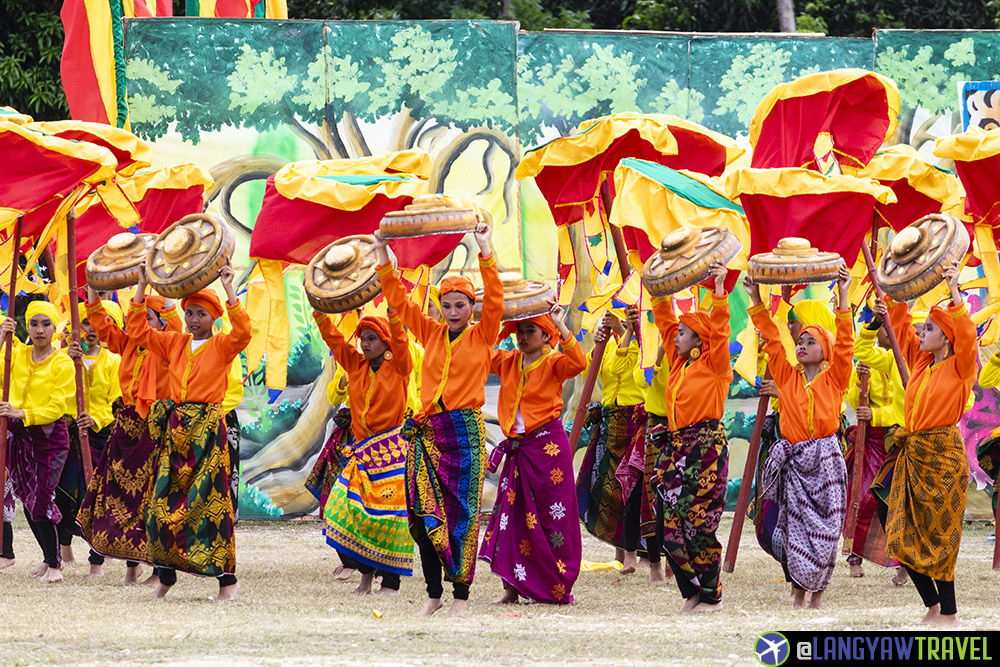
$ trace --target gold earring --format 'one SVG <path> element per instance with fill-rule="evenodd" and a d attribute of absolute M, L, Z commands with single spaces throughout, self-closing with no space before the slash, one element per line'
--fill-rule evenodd
<path fill-rule="evenodd" d="M 384 355 L 384 359 L 388 361 L 392 359 L 393 357 L 391 350 L 387 350 Z"/>
<path fill-rule="evenodd" d="M 828 363 L 825 359 L 820 365 L 821 371 L 826 371 L 830 366 L 829 361 Z"/>
<path fill-rule="evenodd" d="M 694 360 L 698 359 L 701 355 L 701 349 L 699 348 L 693 348 L 689 353 L 689 357 L 693 360 Z"/>

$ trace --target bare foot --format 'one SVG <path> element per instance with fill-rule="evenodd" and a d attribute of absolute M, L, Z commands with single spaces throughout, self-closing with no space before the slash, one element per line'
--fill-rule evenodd
<path fill-rule="evenodd" d="M 358 586 L 354 591 L 354 595 L 366 595 L 372 592 L 373 573 L 363 574 L 361 576 L 361 580 Z"/>
<path fill-rule="evenodd" d="M 228 586 L 220 586 L 219 592 L 215 599 L 218 602 L 224 602 L 233 601 L 236 599 L 239 588 L 239 584 L 238 582 Z"/>
<path fill-rule="evenodd" d="M 693 597 L 687 598 L 680 611 L 682 613 L 690 613 L 699 603 L 698 595 L 694 595 Z"/>
<path fill-rule="evenodd" d="M 124 583 L 125 586 L 132 586 L 138 584 L 138 579 L 142 572 L 141 566 L 136 566 L 134 567 L 127 567 Z"/>
<path fill-rule="evenodd" d="M 468 605 L 468 600 L 463 600 L 455 599 L 452 604 L 447 613 L 449 617 L 459 617 L 464 616 Z"/>
<path fill-rule="evenodd" d="M 908 573 L 904 567 L 898 567 L 895 575 L 891 580 L 894 586 L 900 587 L 906 585 L 909 581 L 909 577 Z"/>
<path fill-rule="evenodd" d="M 691 610 L 691 613 L 709 613 L 721 611 L 723 607 L 721 601 L 711 604 L 710 603 L 700 602 Z"/>
<path fill-rule="evenodd" d="M 958 626 L 959 622 L 956 614 L 945 615 L 943 614 L 939 614 L 926 624 L 928 625 L 952 627 Z"/>
<path fill-rule="evenodd" d="M 341 565 L 336 567 L 333 572 L 334 580 L 341 581 L 345 581 L 351 578 L 356 570 L 350 568 L 346 568 Z"/>
<path fill-rule="evenodd" d="M 379 595 L 390 596 L 398 596 L 401 592 L 397 589 L 392 589 L 382 586 L 375 592 Z"/>
<path fill-rule="evenodd" d="M 822 599 L 823 591 L 817 591 L 812 593 L 808 606 L 809 610 L 820 610 L 821 608 Z"/>
<path fill-rule="evenodd" d="M 615 560 L 619 562 L 624 563 L 625 553 L 624 549 L 620 548 L 616 548 L 615 553 Z"/>
<path fill-rule="evenodd" d="M 47 583 L 57 583 L 63 581 L 63 574 L 60 568 L 56 568 L 48 567 L 46 573 L 41 576 L 40 581 Z"/>
<path fill-rule="evenodd" d="M 853 562 L 850 566 L 850 576 L 853 578 L 860 578 L 864 577 L 864 572 L 861 563 L 853 564 Z"/>
<path fill-rule="evenodd" d="M 624 554 L 623 566 L 621 570 L 621 574 L 630 574 L 636 572 L 637 562 L 637 553 L 634 551 L 626 551 Z"/>
<path fill-rule="evenodd" d="M 806 605 L 805 599 L 806 591 L 802 589 L 797 589 L 793 592 L 792 601 L 792 606 L 794 610 L 803 609 Z"/>
<path fill-rule="evenodd" d="M 516 590 L 511 586 L 505 584 L 502 595 L 491 603 L 495 605 L 506 604 L 515 604 L 518 602 L 519 596 Z"/>
<path fill-rule="evenodd" d="M 440 598 L 429 598 L 417 616 L 424 616 L 428 617 L 433 615 L 433 614 L 444 606 Z"/>
<path fill-rule="evenodd" d="M 91 564 L 89 570 L 88 577 L 94 578 L 103 577 L 104 575 L 103 566 L 96 564 Z"/>
<path fill-rule="evenodd" d="M 36 567 L 32 569 L 29 573 L 30 576 L 35 578 L 42 577 L 47 571 L 49 569 L 47 564 L 43 562 L 43 563 Z"/>
<path fill-rule="evenodd" d="M 154 573 L 141 582 L 139 585 L 144 586 L 155 586 L 159 584 L 159 576 Z"/>
<path fill-rule="evenodd" d="M 8 568 L 12 566 L 16 563 L 16 559 L 0 558 L 0 570 Z"/>
<path fill-rule="evenodd" d="M 638 566 L 640 567 L 644 567 L 648 568 L 651 567 L 651 563 L 647 557 L 642 557 L 638 559 Z"/>
<path fill-rule="evenodd" d="M 74 563 L 75 561 L 73 550 L 71 545 L 63 545 L 60 547 L 61 559 L 64 564 L 69 563 Z"/>
<path fill-rule="evenodd" d="M 650 563 L 650 583 L 661 583 L 665 581 L 662 563 Z"/>
<path fill-rule="evenodd" d="M 169 591 L 171 587 L 163 584 L 158 581 L 153 589 L 153 590 L 148 597 L 149 600 L 163 599 Z"/>
<path fill-rule="evenodd" d="M 920 622 L 921 625 L 931 625 L 936 624 L 936 621 L 940 615 L 940 604 L 936 604 L 928 608 L 924 618 Z"/>

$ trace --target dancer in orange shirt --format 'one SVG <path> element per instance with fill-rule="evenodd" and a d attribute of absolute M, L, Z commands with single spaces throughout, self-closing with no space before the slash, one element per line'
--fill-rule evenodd
<path fill-rule="evenodd" d="M 573 477 L 573 456 L 561 417 L 563 383 L 586 369 L 586 358 L 563 320 L 560 307 L 554 306 L 550 314 L 507 324 L 501 332 L 500 341 L 515 333 L 519 349 L 512 351 L 497 349 L 492 352 L 491 372 L 501 377 L 498 411 L 501 427 L 507 438 L 494 449 L 489 467 L 494 472 L 504 457 L 497 498 L 479 555 L 503 581 L 505 591 L 496 603 L 515 603 L 521 595 L 537 602 L 572 603 L 572 588 L 580 572 L 581 540 Z M 560 343 L 563 353 L 553 350 Z"/>
<path fill-rule="evenodd" d="M 853 326 L 848 297 L 850 273 L 843 267 L 838 280 L 838 305 L 847 307 L 836 311 L 836 338 L 820 325 L 804 326 L 797 340 L 796 350 L 797 366 L 793 367 L 787 360 L 777 327 L 761 298 L 759 286 L 748 277 L 743 281 L 752 304 L 748 312 L 765 342 L 769 369 L 777 386 L 781 408 L 781 439 L 774 443 L 763 460 L 758 462 L 760 482 L 754 520 L 758 525 L 758 540 L 763 548 L 783 565 L 786 577 L 794 585 L 793 608 L 803 608 L 806 590 L 812 592 L 809 608 L 818 609 L 835 567 L 839 539 L 845 518 L 847 473 L 838 436 L 844 395 L 848 388 L 853 366 Z"/>
<path fill-rule="evenodd" d="M 386 242 L 376 231 L 377 270 L 386 299 L 425 348 L 421 382 L 421 415 L 404 424 L 403 435 L 409 442 L 406 476 L 407 502 L 411 532 L 419 548 L 429 599 L 419 614 L 429 616 L 442 607 L 441 568 L 447 580 L 453 582 L 455 599 L 449 615 L 462 615 L 467 608 L 468 590 L 474 576 L 479 533 L 478 519 L 485 473 L 485 429 L 481 409 L 485 401 L 484 389 L 503 312 L 503 288 L 491 247 L 489 226 L 480 222 L 475 232 L 484 287 L 482 318 L 473 325 L 468 325 L 476 299 L 473 282 L 465 276 L 445 278 L 439 289 L 443 323 L 424 314 L 419 306 L 408 299 L 405 288 L 389 261 Z"/>
<path fill-rule="evenodd" d="M 229 450 L 222 406 L 232 362 L 251 340 L 250 320 L 232 286 L 234 272 L 229 264 L 218 271 L 228 298 L 227 305 L 232 331 L 213 335 L 213 324 L 224 314 L 218 296 L 206 288 L 180 301 L 188 333 L 155 330 L 148 325 L 145 298 L 145 271 L 140 272 L 140 280 L 125 323 L 138 345 L 168 360 L 168 395 L 155 402 L 149 412 L 149 427 L 152 438 L 160 442 L 146 520 L 151 560 L 159 569 L 159 583 L 150 598 L 163 598 L 176 581 L 176 570 L 219 578 L 219 600 L 234 600 L 237 591 L 234 531 L 235 518 L 231 492 Z"/>

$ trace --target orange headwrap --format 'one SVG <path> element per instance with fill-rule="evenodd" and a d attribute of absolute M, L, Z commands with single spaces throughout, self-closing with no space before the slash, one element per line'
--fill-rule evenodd
<path fill-rule="evenodd" d="M 200 305 L 215 319 L 221 318 L 223 311 L 221 301 L 215 292 L 209 288 L 205 288 L 192 295 L 184 298 L 181 302 L 181 309 L 185 310 L 188 305 Z"/>
<path fill-rule="evenodd" d="M 940 328 L 951 344 L 954 344 L 956 332 L 956 318 L 951 315 L 945 308 L 935 305 L 929 311 L 927 317 L 933 320 L 936 325 Z"/>
<path fill-rule="evenodd" d="M 152 308 L 162 315 L 166 309 L 164 297 L 156 294 L 151 294 L 145 296 L 145 305 L 150 308 Z"/>
<path fill-rule="evenodd" d="M 711 325 L 708 313 L 700 311 L 681 314 L 679 318 L 679 323 L 683 324 L 694 332 L 702 342 L 702 351 L 707 343 L 711 330 Z"/>
<path fill-rule="evenodd" d="M 829 361 L 832 359 L 834 345 L 836 340 L 834 334 L 821 325 L 815 324 L 803 328 L 802 333 L 809 333 L 814 337 L 821 347 L 823 354 L 824 360 Z"/>
<path fill-rule="evenodd" d="M 468 277 L 462 276 L 450 276 L 443 279 L 440 285 L 439 292 L 439 297 L 444 297 L 447 293 L 454 292 L 459 292 L 466 295 L 474 304 L 476 301 L 475 290 L 472 281 Z"/>
<path fill-rule="evenodd" d="M 501 341 L 512 335 L 516 335 L 519 322 L 530 322 L 534 324 L 545 333 L 549 334 L 548 344 L 554 349 L 559 342 L 562 336 L 549 314 L 538 316 L 523 320 L 509 321 L 505 323 L 501 331 L 497 340 Z"/>
<path fill-rule="evenodd" d="M 388 346 L 390 342 L 391 334 L 388 322 L 385 318 L 376 316 L 365 316 L 360 319 L 356 327 L 358 334 L 364 329 L 370 329 L 375 332 L 382 341 Z"/>

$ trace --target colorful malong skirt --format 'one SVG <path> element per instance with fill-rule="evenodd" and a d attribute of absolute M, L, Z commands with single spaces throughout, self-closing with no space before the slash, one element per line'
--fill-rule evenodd
<path fill-rule="evenodd" d="M 663 543 L 668 557 L 699 593 L 700 600 L 711 603 L 721 600 L 720 564 L 723 548 L 715 535 L 725 507 L 729 453 L 725 429 L 720 420 L 705 420 L 668 433 L 666 437 L 649 443 L 659 445 L 655 461 L 652 483 L 663 506 Z"/>
<path fill-rule="evenodd" d="M 992 508 L 995 515 L 997 509 L 998 499 L 998 490 L 1000 490 L 1000 438 L 996 435 L 992 435 L 977 446 L 977 453 L 978 463 L 981 468 L 994 482 L 992 496 Z"/>
<path fill-rule="evenodd" d="M 33 520 L 57 523 L 62 519 L 62 514 L 55 501 L 56 492 L 69 454 L 69 436 L 65 417 L 50 424 L 26 426 L 18 419 L 9 419 L 7 458 L 7 469 L 13 495 L 21 500 L 26 514 Z"/>
<path fill-rule="evenodd" d="M 582 552 L 582 545 L 573 480 L 573 455 L 561 420 L 557 418 L 519 439 L 505 439 L 492 453 L 490 467 L 494 469 L 500 457 L 504 457 L 497 498 L 479 554 L 480 559 L 490 563 L 492 571 L 521 595 L 537 602 L 569 603 L 573 601 L 572 588 L 579 574 Z"/>
<path fill-rule="evenodd" d="M 588 532 L 597 538 L 620 548 L 624 548 L 624 524 L 625 504 L 621 484 L 615 475 L 622 460 L 637 434 L 644 431 L 647 418 L 643 404 L 632 406 L 605 406 L 592 408 L 586 419 L 596 424 L 576 480 L 576 490 L 578 509 L 582 521 Z"/>
<path fill-rule="evenodd" d="M 139 416 L 134 405 L 126 405 L 119 397 L 113 405 L 115 419 L 101 459 L 76 518 L 82 534 L 93 550 L 104 556 L 136 561 L 150 562 L 149 547 L 145 521 L 148 497 L 151 485 L 156 444 L 150 436 L 147 420 Z"/>
<path fill-rule="evenodd" d="M 415 545 L 410 534 L 406 505 L 405 475 L 407 446 L 401 435 L 401 427 L 374 435 L 356 444 L 346 444 L 343 449 L 346 461 L 332 488 L 324 510 L 325 534 L 328 544 L 340 553 L 379 570 L 406 576 L 412 576 Z"/>
<path fill-rule="evenodd" d="M 145 520 L 152 564 L 195 574 L 215 577 L 235 572 L 234 514 L 229 482 L 230 466 L 226 433 L 220 404 L 186 402 L 178 404 L 168 400 L 154 402 L 148 416 L 150 436 L 160 444 L 154 464 L 154 479 Z"/>
<path fill-rule="evenodd" d="M 418 421 L 411 418 L 403 425 L 402 436 L 409 442 L 406 465 L 407 510 L 412 534 L 417 524 L 421 524 L 438 553 L 447 581 L 469 584 L 473 582 L 479 536 L 479 519 L 486 468 L 485 427 L 480 408 L 443 411 Z"/>
<path fill-rule="evenodd" d="M 73 418 L 67 417 L 67 429 L 69 437 L 69 447 L 67 457 L 58 486 L 61 491 L 73 501 L 74 512 L 79 509 L 87 492 L 87 483 L 83 464 L 82 451 L 78 428 Z M 112 426 L 108 425 L 98 433 L 88 429 L 88 446 L 90 451 L 92 467 L 95 471 L 99 468 L 101 460 Z"/>
<path fill-rule="evenodd" d="M 870 491 L 878 472 L 886 458 L 885 437 L 888 432 L 888 428 L 869 426 L 866 433 L 862 477 L 860 481 L 861 491 L 856 527 L 853 538 L 852 553 L 878 565 L 885 567 L 898 567 L 898 563 L 887 556 L 885 550 L 886 539 L 884 530 L 877 516 L 877 499 Z M 847 501 L 849 506 L 855 492 L 855 482 L 853 478 L 856 426 L 847 431 L 848 447 L 844 458 L 848 474 Z"/>
<path fill-rule="evenodd" d="M 913 432 L 898 430 L 895 434 L 895 444 L 899 451 L 888 496 L 888 512 L 886 526 L 887 554 L 913 570 L 939 581 L 953 581 L 959 549 L 970 474 L 964 442 L 957 426 L 946 426 Z"/>
<path fill-rule="evenodd" d="M 758 461 L 759 471 L 756 510 L 754 519 L 758 541 L 764 550 L 785 565 L 793 582 L 807 591 L 822 591 L 827 588 L 836 563 L 839 540 L 845 519 L 847 475 L 839 437 L 835 434 L 827 437 L 795 443 L 783 439 L 776 442 L 770 447 L 766 457 Z"/>
<path fill-rule="evenodd" d="M 322 516 L 331 490 L 344 466 L 345 460 L 342 450 L 345 444 L 349 444 L 353 441 L 351 433 L 351 417 L 350 410 L 345 407 L 338 410 L 334 417 L 334 427 L 327 441 L 324 445 L 311 471 L 304 484 L 307 490 L 319 501 L 320 515 Z"/>
<path fill-rule="evenodd" d="M 615 472 L 615 477 L 621 485 L 622 497 L 626 506 L 637 484 L 641 486 L 642 492 L 640 499 L 640 528 L 641 542 L 639 550 L 645 557 L 646 553 L 645 539 L 652 537 L 655 533 L 655 498 L 651 482 L 656 456 L 655 447 L 650 445 L 650 436 L 660 433 L 665 429 L 669 431 L 667 418 L 648 414 L 646 424 L 635 432 L 624 455 Z"/>

